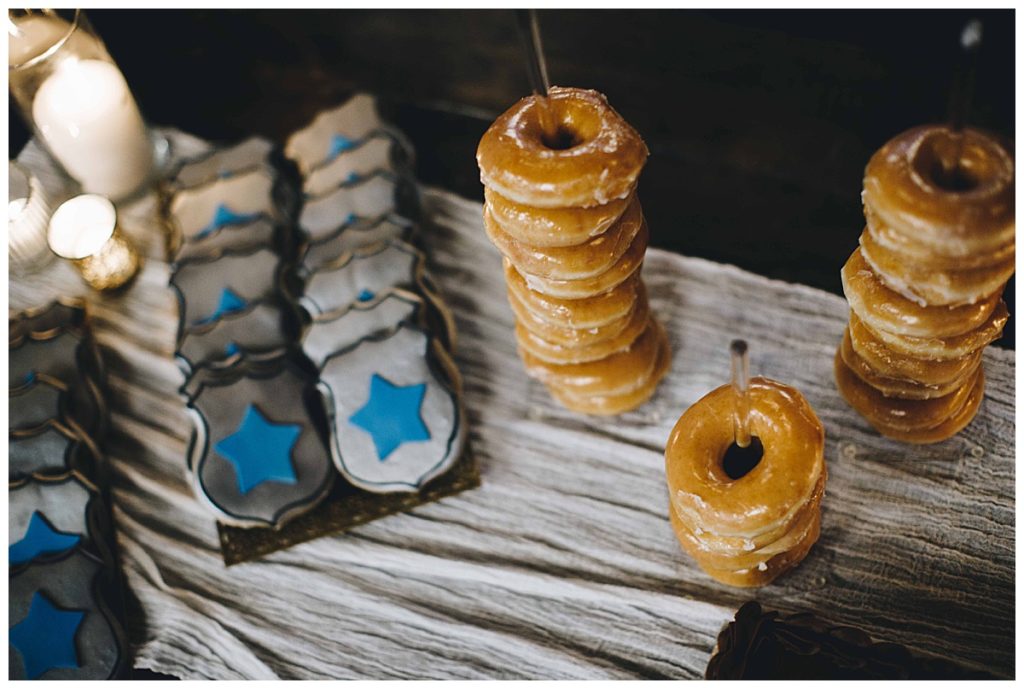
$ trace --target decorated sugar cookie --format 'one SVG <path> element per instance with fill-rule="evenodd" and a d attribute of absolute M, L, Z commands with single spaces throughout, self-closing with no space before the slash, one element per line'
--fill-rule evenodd
<path fill-rule="evenodd" d="M 9 566 L 14 568 L 33 562 L 41 562 L 56 559 L 70 549 L 81 546 L 99 554 L 105 554 L 107 549 L 98 547 L 94 537 L 99 521 L 99 497 L 95 487 L 78 474 L 70 472 L 61 475 L 24 477 L 9 484 Z"/>
<path fill-rule="evenodd" d="M 111 609 L 102 560 L 78 547 L 72 547 L 57 559 L 31 563 L 11 575 L 9 586 L 9 678 L 14 679 L 74 680 L 98 680 L 116 678 L 124 669 L 127 656 L 125 636 Z"/>
<path fill-rule="evenodd" d="M 466 428 L 460 399 L 458 374 L 441 347 L 432 345 L 429 335 L 404 321 L 393 332 L 366 338 L 329 356 L 322 366 L 319 386 L 330 418 L 332 454 L 336 467 L 348 481 L 365 490 L 377 492 L 417 491 L 431 479 L 444 473 L 460 456 L 464 447 Z"/>
<path fill-rule="evenodd" d="M 316 196 L 329 192 L 343 183 L 356 181 L 379 170 L 395 173 L 406 167 L 409 162 L 402 146 L 392 137 L 377 133 L 331 159 L 310 171 L 303 182 L 303 190 L 307 196 Z"/>
<path fill-rule="evenodd" d="M 307 197 L 300 213 L 298 223 L 301 229 L 311 241 L 316 242 L 331 234 L 340 227 L 353 224 L 357 221 L 375 221 L 383 216 L 395 214 L 405 217 L 416 217 L 419 212 L 419 203 L 415 184 L 405 179 L 380 171 L 370 175 L 345 182 L 323 194 Z"/>
<path fill-rule="evenodd" d="M 390 215 L 371 220 L 363 220 L 353 217 L 351 222 L 347 222 L 316 241 L 308 243 L 302 252 L 300 261 L 301 265 L 300 271 L 307 276 L 340 259 L 343 254 L 374 244 L 398 239 L 408 243 L 412 240 L 416 231 L 416 225 L 412 221 L 397 215 Z"/>
<path fill-rule="evenodd" d="M 276 219 L 264 214 L 259 214 L 252 218 L 245 217 L 241 222 L 221 225 L 199 238 L 182 242 L 174 253 L 175 260 L 180 261 L 192 258 L 208 256 L 228 250 L 241 251 L 249 250 L 259 247 L 274 247 L 278 244 L 280 232 Z"/>
<path fill-rule="evenodd" d="M 411 292 L 392 288 L 368 301 L 354 303 L 339 312 L 320 315 L 308 327 L 302 341 L 303 350 L 316 367 L 320 368 L 332 353 L 347 348 L 373 335 L 394 330 L 401 322 L 415 323 L 421 327 L 425 325 L 425 305 L 422 298 Z"/>
<path fill-rule="evenodd" d="M 286 358 L 260 363 L 251 362 L 243 358 L 229 369 L 195 376 L 184 391 L 191 396 L 189 407 L 194 427 L 189 460 L 194 486 L 198 496 L 216 513 L 222 522 L 239 526 L 278 526 L 314 507 L 326 494 L 332 483 L 334 474 L 326 447 L 313 422 L 308 403 L 315 395 L 310 378 Z"/>
<path fill-rule="evenodd" d="M 10 477 L 16 478 L 38 473 L 64 473 L 70 470 L 75 470 L 87 475 L 94 475 L 97 461 L 96 455 L 89 443 L 79 432 L 55 419 L 50 419 L 39 428 L 28 431 L 12 430 L 9 435 L 8 467 Z"/>
<path fill-rule="evenodd" d="M 249 356 L 279 351 L 291 341 L 295 327 L 283 309 L 283 303 L 279 300 L 262 300 L 247 303 L 243 309 L 227 313 L 217 319 L 184 331 L 176 353 L 179 365 L 187 376 L 200 365 L 224 361 L 241 354 Z"/>
<path fill-rule="evenodd" d="M 319 113 L 311 123 L 291 136 L 286 143 L 284 151 L 285 156 L 295 161 L 303 175 L 307 175 L 313 168 L 324 165 L 343 153 L 356 147 L 359 143 L 381 127 L 382 123 L 377 110 L 376 100 L 368 94 L 362 93 L 355 95 L 343 104 L 335 108 Z"/>
<path fill-rule="evenodd" d="M 28 383 L 10 393 L 9 420 L 10 429 L 16 431 L 28 431 L 42 427 L 48 420 L 61 418 L 65 416 L 67 385 L 61 381 L 48 376 L 32 374 Z"/>
<path fill-rule="evenodd" d="M 203 154 L 183 161 L 172 179 L 173 186 L 180 190 L 196 187 L 213 181 L 217 179 L 235 176 L 267 165 L 273 145 L 270 141 L 261 137 L 252 137 L 233 146 L 225 148 L 212 148 Z"/>
<path fill-rule="evenodd" d="M 262 248 L 247 252 L 225 252 L 213 256 L 179 262 L 171 278 L 171 285 L 176 291 L 179 303 L 180 331 L 212 323 L 229 314 L 244 311 L 251 303 L 268 297 L 276 291 L 279 256 L 268 249 Z"/>
<path fill-rule="evenodd" d="M 275 217 L 277 212 L 274 200 L 275 175 L 270 168 L 260 167 L 241 174 L 216 180 L 209 184 L 176 193 L 169 204 L 169 214 L 185 242 L 198 241 L 215 233 L 224 227 L 249 224 L 263 216 Z"/>

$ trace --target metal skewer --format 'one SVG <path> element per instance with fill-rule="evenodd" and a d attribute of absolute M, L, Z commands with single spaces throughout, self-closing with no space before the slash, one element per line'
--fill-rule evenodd
<path fill-rule="evenodd" d="M 554 123 L 548 106 L 547 97 L 550 87 L 540 34 L 536 10 L 516 10 L 516 17 L 526 56 L 530 81 L 534 94 L 539 96 L 541 123 L 542 128 L 546 135 L 553 138 L 555 133 Z"/>
<path fill-rule="evenodd" d="M 732 386 L 735 393 L 736 402 L 734 409 L 734 432 L 736 445 L 743 449 L 751 444 L 749 425 L 750 403 L 749 398 L 749 356 L 747 343 L 743 340 L 733 340 L 730 345 Z"/>
<path fill-rule="evenodd" d="M 965 138 L 963 134 L 973 95 L 978 55 L 982 40 L 983 26 L 980 20 L 972 19 L 964 27 L 960 36 L 962 55 L 961 63 L 955 75 L 950 97 L 949 120 L 951 129 L 954 133 L 955 143 L 952 159 L 943 163 L 948 180 L 955 180 L 960 163 Z"/>

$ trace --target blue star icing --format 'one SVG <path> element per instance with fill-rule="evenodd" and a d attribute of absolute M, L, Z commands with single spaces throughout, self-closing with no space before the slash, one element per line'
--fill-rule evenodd
<path fill-rule="evenodd" d="M 33 596 L 28 614 L 22 621 L 10 628 L 9 642 L 21 655 L 28 679 L 36 679 L 52 668 L 80 668 L 75 641 L 76 634 L 86 611 L 74 610 L 62 610 L 54 605 L 42 592 L 36 591 Z"/>
<path fill-rule="evenodd" d="M 376 373 L 371 376 L 369 399 L 363 407 L 349 417 L 349 421 L 371 435 L 380 461 L 385 461 L 391 453 L 404 443 L 430 440 L 430 434 L 421 417 L 420 410 L 426 389 L 426 383 L 403 386 L 397 386 Z"/>
<path fill-rule="evenodd" d="M 240 311 L 245 309 L 247 305 L 246 301 L 229 287 L 224 287 L 221 293 L 218 305 L 214 313 L 207 317 L 199 319 L 196 323 L 201 324 L 209 323 L 217 320 L 225 315 Z"/>
<path fill-rule="evenodd" d="M 299 424 L 279 424 L 268 420 L 254 405 L 250 404 L 239 427 L 235 432 L 216 443 L 215 450 L 234 466 L 240 492 L 245 495 L 256 486 L 267 481 L 273 481 L 291 484 L 298 483 L 291 459 L 291 452 L 302 430 Z"/>
<path fill-rule="evenodd" d="M 12 566 L 31 561 L 40 555 L 62 552 L 75 546 L 81 540 L 79 535 L 63 533 L 54 529 L 39 511 L 34 511 L 31 517 L 25 533 L 19 541 L 9 546 L 9 562 Z"/>
<path fill-rule="evenodd" d="M 227 344 L 225 348 L 225 353 L 229 356 L 233 356 L 239 352 L 239 348 L 237 344 L 232 341 Z"/>
<path fill-rule="evenodd" d="M 374 293 L 370 290 L 363 288 L 357 296 L 357 300 L 361 302 L 366 302 L 372 300 L 374 297 Z"/>
<path fill-rule="evenodd" d="M 342 153 L 353 148 L 355 144 L 352 140 L 340 134 L 334 134 L 330 141 L 327 160 L 332 160 Z"/>
<path fill-rule="evenodd" d="M 346 225 L 354 223 L 358 220 L 358 216 L 354 213 L 350 212 L 347 216 L 345 222 Z"/>
<path fill-rule="evenodd" d="M 359 181 L 361 178 L 359 174 L 355 172 L 351 172 L 346 179 L 346 183 L 351 184 Z"/>
<path fill-rule="evenodd" d="M 209 224 L 197 233 L 196 238 L 201 239 L 226 226 L 244 224 L 253 221 L 259 217 L 259 213 L 240 214 L 233 211 L 224 204 L 218 204 L 213 217 Z"/>

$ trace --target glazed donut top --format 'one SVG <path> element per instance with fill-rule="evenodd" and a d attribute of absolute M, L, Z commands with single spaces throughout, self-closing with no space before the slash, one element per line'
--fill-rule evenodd
<path fill-rule="evenodd" d="M 666 471 L 672 506 L 687 522 L 718 535 L 751 538 L 794 517 L 810 498 L 824 470 L 824 429 L 805 398 L 794 388 L 763 377 L 750 378 L 750 432 L 762 442 L 763 455 L 759 463 L 747 474 L 737 479 L 730 478 L 722 468 L 723 457 L 734 440 L 733 416 L 736 395 L 730 384 L 717 388 L 691 406 L 680 418 L 671 432 L 666 448 Z"/>
<path fill-rule="evenodd" d="M 958 134 L 945 125 L 925 125 L 908 130 L 889 141 L 872 156 L 865 170 L 863 201 L 889 226 L 909 233 L 919 240 L 925 240 L 941 253 L 956 255 L 993 251 L 1013 240 L 1015 225 L 1015 174 L 1013 157 L 998 141 L 976 130 L 968 129 Z M 959 137 L 963 137 L 957 176 L 951 181 L 945 169 L 953 169 Z"/>
<path fill-rule="evenodd" d="M 573 88 L 552 87 L 546 99 L 548 108 L 557 127 L 557 141 L 549 140 L 543 129 L 541 108 L 546 107 L 539 96 L 529 96 L 521 100 L 496 119 L 481 139 L 477 153 L 482 183 L 514 202 L 539 208 L 586 207 L 601 205 L 626 196 L 632 191 L 648 155 L 648 150 L 639 135 L 608 103 L 605 97 L 596 91 Z"/>

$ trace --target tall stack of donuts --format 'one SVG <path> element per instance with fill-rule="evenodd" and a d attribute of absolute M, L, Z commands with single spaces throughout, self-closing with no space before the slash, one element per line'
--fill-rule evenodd
<path fill-rule="evenodd" d="M 515 338 L 528 374 L 542 381 L 561 405 L 578 412 L 609 415 L 628 411 L 646 402 L 667 370 L 672 356 L 664 329 L 651 313 L 640 271 L 648 241 L 648 231 L 636 193 L 637 180 L 649 154 L 640 136 L 595 90 L 553 87 L 546 98 L 533 96 L 522 99 L 494 122 L 481 140 L 476 156 L 485 190 L 484 218 L 487 235 L 503 255 L 508 298 L 516 319 Z"/>
<path fill-rule="evenodd" d="M 848 402 L 885 436 L 912 443 L 935 443 L 955 435 L 972 420 L 980 405 L 984 390 L 983 348 L 999 337 L 1009 315 L 1001 294 L 1014 269 L 1015 245 L 1014 159 L 999 142 L 973 129 L 957 133 L 944 126 L 921 126 L 898 135 L 875 153 L 865 171 L 863 199 L 867 224 L 858 246 L 842 269 L 843 288 L 851 309 L 849 324 L 835 358 L 837 386 Z"/>

